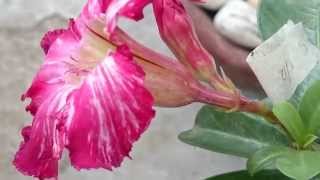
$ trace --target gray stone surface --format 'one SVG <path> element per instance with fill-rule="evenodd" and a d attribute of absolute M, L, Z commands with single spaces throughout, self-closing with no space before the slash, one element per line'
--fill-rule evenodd
<path fill-rule="evenodd" d="M 21 95 L 31 82 L 32 78 L 42 61 L 43 56 L 39 46 L 39 42 L 44 32 L 55 27 L 61 27 L 65 25 L 68 17 L 78 13 L 82 2 L 77 0 L 0 0 L 0 94 L 0 137 L 1 141 L 0 156 L 0 179 L 28 180 L 33 179 L 22 175 L 11 166 L 11 161 L 21 139 L 20 130 L 25 123 L 30 123 L 32 117 L 24 111 L 24 104 L 19 100 Z M 237 169 L 244 167 L 244 160 L 229 156 L 213 153 L 184 144 L 177 139 L 178 133 L 192 127 L 195 114 L 201 105 L 194 104 L 183 108 L 171 109 L 157 108 L 157 115 L 150 127 L 139 142 L 135 144 L 133 152 L 131 153 L 133 160 L 126 159 L 122 167 L 111 172 L 104 170 L 98 170 L 77 172 L 69 166 L 67 158 L 62 161 L 61 174 L 60 179 L 65 180 L 75 179 L 80 180 L 87 180 L 91 179 L 100 180 L 150 180 L 197 180 L 215 174 Z M 127 21 L 122 21 L 122 26 L 142 42 L 164 53 L 169 52 L 161 42 L 154 25 L 150 7 L 146 12 L 147 18 L 138 25 Z"/>

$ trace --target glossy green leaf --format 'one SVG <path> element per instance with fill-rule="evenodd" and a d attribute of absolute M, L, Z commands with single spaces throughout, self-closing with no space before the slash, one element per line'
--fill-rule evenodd
<path fill-rule="evenodd" d="M 285 24 L 290 20 L 296 23 L 302 22 L 307 29 L 310 38 L 314 44 L 320 47 L 320 0 L 262 0 L 258 13 L 258 20 L 259 28 L 261 32 L 263 39 L 267 39 L 273 35 L 276 32 Z"/>
<path fill-rule="evenodd" d="M 228 113 L 218 110 L 210 106 L 204 106 L 197 115 L 195 126 L 190 130 L 184 132 L 179 135 L 179 139 L 186 143 L 213 151 L 218 152 L 245 157 L 250 157 L 255 152 L 260 149 L 271 145 L 288 146 L 290 142 L 289 138 L 280 130 L 276 127 L 270 124 L 260 117 L 248 114 L 249 113 L 242 113 L 238 112 Z"/>
<path fill-rule="evenodd" d="M 288 131 L 289 132 L 291 136 L 301 148 L 305 143 L 307 134 L 306 129 L 302 120 L 298 112 L 295 108 L 294 106 L 287 102 L 283 102 L 275 105 L 274 104 L 273 111 L 275 115 Z"/>
<path fill-rule="evenodd" d="M 318 81 L 320 80 L 320 64 L 318 64 L 307 77 L 297 88 L 294 94 L 290 99 L 290 103 L 291 103 L 296 107 L 298 108 L 301 103 L 304 96 L 308 89 L 314 84 Z M 315 134 L 315 135 L 320 136 L 320 130 L 318 130 Z"/>
<path fill-rule="evenodd" d="M 278 158 L 276 162 L 276 167 L 285 175 L 294 179 L 301 180 L 308 180 L 314 177 L 320 173 L 320 152 L 306 151 L 292 151 Z"/>
<path fill-rule="evenodd" d="M 316 133 L 319 130 L 320 126 L 320 81 L 318 81 L 310 87 L 306 92 L 299 107 L 299 110 L 301 117 L 306 125 L 307 129 L 308 127 L 308 132 L 312 134 Z"/>
<path fill-rule="evenodd" d="M 238 172 L 234 172 L 216 176 L 205 179 L 208 180 L 290 180 L 290 179 L 279 172 L 277 171 L 264 171 L 253 176 L 252 176 L 246 171 L 236 171 Z"/>
<path fill-rule="evenodd" d="M 297 108 L 298 108 L 307 90 L 314 84 L 318 81 L 320 80 L 320 64 L 317 64 L 307 77 L 297 88 L 294 94 L 290 99 L 290 103 L 291 103 Z"/>
<path fill-rule="evenodd" d="M 306 138 L 305 143 L 304 141 L 303 149 L 306 149 L 315 142 L 316 142 L 316 139 L 317 141 L 319 137 L 312 134 L 309 134 Z"/>
<path fill-rule="evenodd" d="M 277 158 L 291 150 L 293 150 L 286 147 L 276 146 L 271 146 L 262 149 L 253 154 L 254 155 L 250 157 L 247 162 L 247 168 L 250 173 L 250 174 L 254 174 L 260 171 L 270 168 L 275 168 L 275 163 Z"/>

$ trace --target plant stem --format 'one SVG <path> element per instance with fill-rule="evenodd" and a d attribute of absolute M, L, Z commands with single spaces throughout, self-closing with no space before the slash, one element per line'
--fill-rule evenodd
<path fill-rule="evenodd" d="M 197 99 L 200 102 L 205 103 L 223 108 L 228 110 L 235 111 L 242 111 L 256 114 L 262 116 L 271 123 L 273 124 L 277 124 L 279 123 L 277 119 L 274 115 L 270 108 L 269 109 L 267 105 L 260 101 L 254 100 L 252 100 L 246 97 L 241 95 L 237 98 L 234 94 L 226 93 L 222 93 L 200 84 L 195 84 L 197 85 L 193 85 L 193 88 L 199 92 Z"/>

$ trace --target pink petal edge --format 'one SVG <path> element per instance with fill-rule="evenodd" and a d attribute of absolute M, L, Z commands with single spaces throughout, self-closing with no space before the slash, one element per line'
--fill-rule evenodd
<path fill-rule="evenodd" d="M 108 32 L 108 34 L 112 34 L 117 24 L 118 18 L 121 16 L 129 18 L 137 21 L 143 18 L 143 10 L 145 6 L 152 2 L 152 0 L 88 0 L 88 2 L 85 6 L 81 14 L 81 16 L 86 23 L 92 19 L 100 18 L 101 16 L 102 15 L 106 17 L 106 32 Z"/>
<path fill-rule="evenodd" d="M 64 29 L 55 29 L 57 30 L 49 31 L 43 36 L 43 37 L 40 43 L 41 47 L 46 55 L 50 48 L 50 47 L 59 36 L 63 34 L 66 30 Z"/>

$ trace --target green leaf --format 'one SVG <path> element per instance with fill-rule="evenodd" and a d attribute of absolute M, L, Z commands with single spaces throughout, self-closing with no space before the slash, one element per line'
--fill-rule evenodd
<path fill-rule="evenodd" d="M 286 24 L 289 19 L 296 23 L 302 22 L 308 33 L 311 41 L 320 48 L 320 0 L 262 0 L 258 14 L 258 23 L 263 39 L 267 39 L 280 29 L 284 24 Z"/>
<path fill-rule="evenodd" d="M 320 126 L 320 81 L 318 81 L 312 85 L 306 92 L 299 107 L 299 111 L 302 118 L 310 134 L 314 134 L 319 130 Z"/>
<path fill-rule="evenodd" d="M 314 177 L 320 173 L 320 152 L 306 151 L 291 151 L 277 159 L 276 164 L 277 168 L 285 175 L 294 179 L 301 180 L 308 180 Z"/>
<path fill-rule="evenodd" d="M 273 111 L 275 115 L 288 131 L 293 139 L 301 146 L 299 147 L 303 147 L 306 141 L 306 136 L 309 134 L 306 134 L 305 127 L 298 112 L 295 108 L 294 106 L 287 102 L 283 102 L 275 105 L 274 104 Z"/>
<path fill-rule="evenodd" d="M 319 137 L 312 134 L 309 134 L 306 138 L 305 142 L 303 146 L 303 149 L 306 149 L 315 142 L 316 142 L 316 141 L 318 138 Z"/>
<path fill-rule="evenodd" d="M 307 77 L 297 88 L 294 94 L 289 100 L 297 109 L 301 103 L 304 96 L 308 90 L 313 84 L 317 83 L 320 79 L 320 64 L 318 64 Z M 318 130 L 315 134 L 315 135 L 320 136 L 320 130 Z"/>
<path fill-rule="evenodd" d="M 262 149 L 253 154 L 254 155 L 250 157 L 247 162 L 247 168 L 251 175 L 252 175 L 258 172 L 269 168 L 273 168 L 275 167 L 275 163 L 277 158 L 291 150 L 293 150 L 286 147 L 276 146 L 271 146 Z"/>
<path fill-rule="evenodd" d="M 218 110 L 210 106 L 204 106 L 197 115 L 195 126 L 190 130 L 184 132 L 179 135 L 179 139 L 186 143 L 213 151 L 218 152 L 245 157 L 250 157 L 253 153 L 262 148 L 273 145 L 285 146 L 289 146 L 290 141 L 284 133 L 276 127 L 270 124 L 260 117 L 248 114 L 249 113 L 242 113 L 238 112 L 228 113 Z"/>
<path fill-rule="evenodd" d="M 319 64 L 314 67 L 314 68 L 309 74 L 305 80 L 298 86 L 294 94 L 290 99 L 290 103 L 291 103 L 297 108 L 298 108 L 307 90 L 314 84 L 318 81 L 320 80 L 320 64 Z"/>
<path fill-rule="evenodd" d="M 205 179 L 208 180 L 290 180 L 290 179 L 279 172 L 277 171 L 264 171 L 255 175 L 256 176 L 252 176 L 246 171 L 236 171 L 238 172 L 234 172 L 216 176 Z"/>

